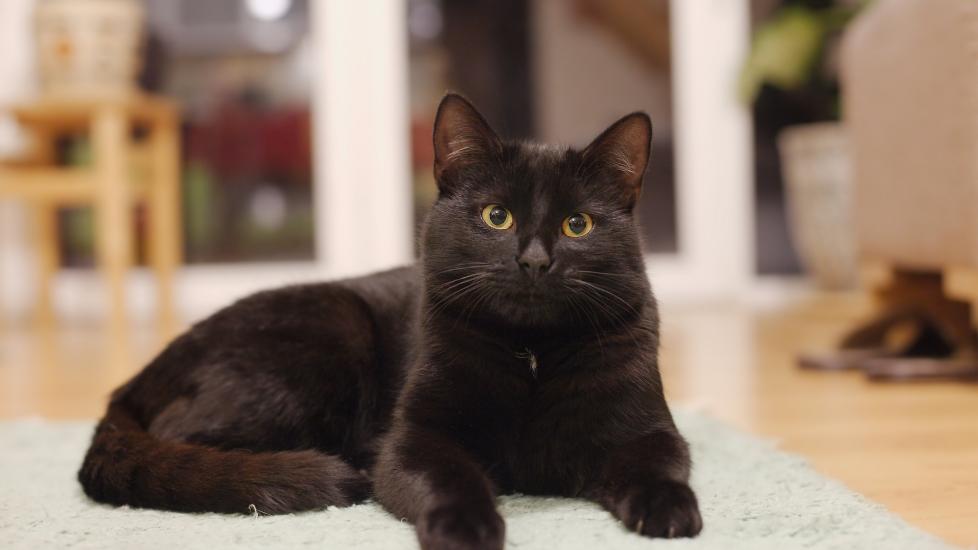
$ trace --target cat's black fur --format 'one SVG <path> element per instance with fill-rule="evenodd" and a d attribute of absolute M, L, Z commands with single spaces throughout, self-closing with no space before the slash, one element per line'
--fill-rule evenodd
<path fill-rule="evenodd" d="M 208 318 L 174 341 L 137 376 L 115 392 L 78 476 L 87 494 L 102 502 L 185 511 L 280 513 L 356 503 L 372 495 L 395 516 L 414 522 L 423 548 L 502 548 L 505 528 L 495 508 L 495 495 L 515 492 L 587 498 L 602 504 L 628 528 L 649 536 L 694 536 L 702 529 L 696 499 L 688 484 L 691 459 L 664 400 L 657 366 L 658 320 L 656 305 L 646 277 L 633 214 L 649 154 L 651 127 L 647 115 L 636 113 L 619 120 L 584 150 L 500 141 L 479 114 L 460 96 L 445 97 L 435 122 L 435 171 L 440 193 L 423 230 L 421 265 L 344 281 L 286 288 L 250 296 Z M 564 218 L 581 211 L 593 217 L 594 230 L 579 239 L 561 232 Z M 509 208 L 516 223 L 504 231 L 488 226 L 480 212 L 491 203 Z"/>

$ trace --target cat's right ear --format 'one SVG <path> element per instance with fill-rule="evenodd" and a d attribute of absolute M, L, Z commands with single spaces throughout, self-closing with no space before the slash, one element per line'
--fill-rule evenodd
<path fill-rule="evenodd" d="M 433 136 L 434 146 L 434 174 L 441 192 L 451 191 L 450 171 L 465 165 L 482 162 L 490 158 L 500 150 L 501 146 L 499 138 L 475 107 L 460 95 L 449 92 L 441 101 L 435 119 Z"/>

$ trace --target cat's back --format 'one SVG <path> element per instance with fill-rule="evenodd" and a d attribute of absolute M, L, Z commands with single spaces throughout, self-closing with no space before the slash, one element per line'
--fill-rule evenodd
<path fill-rule="evenodd" d="M 420 268 L 414 264 L 361 276 L 329 283 L 352 291 L 366 304 L 370 312 L 378 345 L 379 360 L 389 374 L 397 373 L 397 378 L 400 379 L 410 360 L 417 337 L 420 299 L 422 288 Z"/>
<path fill-rule="evenodd" d="M 419 301 L 421 290 L 421 280 L 420 269 L 415 265 L 409 265 L 330 283 L 351 290 L 361 298 L 373 312 L 379 322 L 407 323 L 413 317 Z"/>
<path fill-rule="evenodd" d="M 379 364 L 388 372 L 401 372 L 409 354 L 415 330 L 421 284 L 418 269 L 412 265 L 346 279 L 286 286 L 256 293 L 241 299 L 200 322 L 170 346 L 184 349 L 189 343 L 204 347 L 210 356 L 228 346 L 243 349 L 276 349 L 283 342 L 304 342 L 303 349 L 318 350 L 329 348 L 332 342 L 344 342 L 348 345 L 363 348 L 357 352 L 373 356 L 371 363 Z"/>
<path fill-rule="evenodd" d="M 369 301 L 380 305 L 379 301 L 397 301 L 417 293 L 421 288 L 420 270 L 417 265 L 412 264 L 393 268 L 360 276 L 337 280 L 332 283 L 353 290 Z"/>

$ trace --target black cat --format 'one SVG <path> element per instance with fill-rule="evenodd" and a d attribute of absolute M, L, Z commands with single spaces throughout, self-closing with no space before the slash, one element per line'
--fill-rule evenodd
<path fill-rule="evenodd" d="M 440 193 L 424 227 L 421 264 L 360 278 L 274 290 L 247 297 L 192 327 L 114 394 L 78 476 L 87 494 L 101 502 L 184 511 L 281 513 L 353 504 L 373 495 L 391 514 L 414 522 L 423 548 L 502 548 L 505 528 L 495 506 L 495 495 L 515 492 L 587 498 L 600 503 L 632 530 L 654 537 L 695 536 L 702 527 L 696 499 L 688 484 L 691 458 L 664 401 L 657 365 L 658 315 L 647 279 L 633 214 L 649 155 L 652 124 L 644 113 L 633 113 L 616 122 L 583 150 L 501 141 L 472 106 L 458 95 L 449 95 L 441 102 L 435 124 L 435 173 Z"/>

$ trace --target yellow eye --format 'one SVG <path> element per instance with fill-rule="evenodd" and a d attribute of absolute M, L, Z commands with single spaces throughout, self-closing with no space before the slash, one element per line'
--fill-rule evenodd
<path fill-rule="evenodd" d="M 513 224 L 513 216 L 507 209 L 497 204 L 491 204 L 482 209 L 482 218 L 486 224 L 495 229 L 504 230 L 509 229 Z"/>
<path fill-rule="evenodd" d="M 562 227 L 562 231 L 566 236 L 574 238 L 580 238 L 590 233 L 593 228 L 593 221 L 589 214 L 579 212 L 567 217 L 563 222 Z"/>

